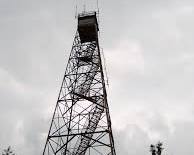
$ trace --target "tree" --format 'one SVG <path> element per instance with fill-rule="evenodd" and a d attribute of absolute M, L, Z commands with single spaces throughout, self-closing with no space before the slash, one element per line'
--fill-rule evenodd
<path fill-rule="evenodd" d="M 156 155 L 156 150 L 155 145 L 151 144 L 150 147 L 150 152 L 153 154 L 151 155 Z"/>
<path fill-rule="evenodd" d="M 158 142 L 156 146 L 157 150 L 157 155 L 161 155 L 162 151 L 164 148 L 162 148 L 162 145 L 164 145 L 160 142 Z"/>
<path fill-rule="evenodd" d="M 13 152 L 10 146 L 6 149 L 4 150 L 3 151 L 2 155 L 17 155 L 14 153 Z"/>
<path fill-rule="evenodd" d="M 164 148 L 162 148 L 163 143 L 159 142 L 155 145 L 151 144 L 150 147 L 150 151 L 152 154 L 153 155 L 161 155 L 162 151 Z"/>

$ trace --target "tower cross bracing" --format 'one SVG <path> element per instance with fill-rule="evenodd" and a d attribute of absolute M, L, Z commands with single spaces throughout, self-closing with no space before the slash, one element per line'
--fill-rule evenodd
<path fill-rule="evenodd" d="M 102 65 L 98 37 L 99 30 L 96 12 L 86 12 L 78 15 L 78 25 L 72 48 L 67 65 L 56 105 L 50 127 L 43 153 L 43 155 L 116 155 L 113 136 L 111 126 L 111 121 L 110 117 L 104 78 L 103 67 Z"/>

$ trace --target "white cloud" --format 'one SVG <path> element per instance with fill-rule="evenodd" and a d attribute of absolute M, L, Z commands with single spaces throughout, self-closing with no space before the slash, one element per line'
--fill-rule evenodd
<path fill-rule="evenodd" d="M 137 72 L 141 72 L 140 73 L 144 71 L 144 61 L 143 50 L 139 42 L 135 41 L 127 40 L 127 39 L 119 42 L 114 48 L 108 49 L 104 49 L 104 53 L 108 68 L 109 71 L 110 69 L 110 73 L 114 73 L 113 78 L 115 74 L 122 74 L 119 76 L 122 76 L 127 73 L 134 70 Z"/>

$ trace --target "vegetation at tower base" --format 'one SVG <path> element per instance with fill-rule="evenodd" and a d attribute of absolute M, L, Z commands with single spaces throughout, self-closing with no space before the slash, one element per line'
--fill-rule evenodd
<path fill-rule="evenodd" d="M 150 151 L 152 154 L 153 155 L 161 155 L 162 151 L 164 148 L 162 148 L 163 143 L 159 142 L 155 145 L 151 144 L 150 147 Z"/>
<path fill-rule="evenodd" d="M 15 155 L 15 154 L 12 150 L 10 145 L 8 148 L 3 150 L 2 155 Z"/>
<path fill-rule="evenodd" d="M 96 12 L 85 13 L 78 15 L 78 29 L 75 36 L 72 48 L 65 72 L 65 73 L 54 112 L 45 146 L 44 148 L 43 155 L 116 155 L 113 136 L 111 126 L 111 122 L 108 105 L 102 64 L 98 39 L 98 24 L 96 14 Z"/>

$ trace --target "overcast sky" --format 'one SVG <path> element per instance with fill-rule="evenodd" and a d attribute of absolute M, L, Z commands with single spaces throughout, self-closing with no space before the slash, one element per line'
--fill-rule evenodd
<path fill-rule="evenodd" d="M 112 0 L 99 0 L 100 16 L 100 45 L 103 49 L 106 61 L 106 67 L 108 75 L 109 87 L 107 88 L 109 105 L 110 109 L 113 127 L 116 149 L 118 155 L 149 155 L 149 145 L 160 140 L 164 143 L 165 150 L 163 155 L 185 155 L 194 154 L 194 149 L 193 145 L 194 137 L 194 42 L 194 0 L 124 0 L 120 1 Z M 77 22 L 75 18 L 75 0 L 0 0 L 0 150 L 5 149 L 10 144 L 18 155 L 38 155 L 42 153 L 56 101 L 77 26 Z M 77 8 L 82 9 L 84 5 L 79 4 Z M 86 4 L 86 11 L 89 8 Z M 93 0 L 93 4 L 97 3 Z"/>

